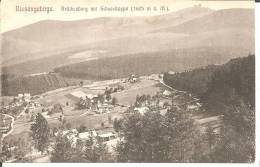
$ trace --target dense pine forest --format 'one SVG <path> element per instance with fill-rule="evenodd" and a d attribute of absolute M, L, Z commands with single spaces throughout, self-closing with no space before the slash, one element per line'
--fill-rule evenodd
<path fill-rule="evenodd" d="M 219 142 L 212 153 L 206 156 L 209 157 L 214 156 L 214 161 L 221 162 L 251 162 L 254 160 L 255 152 L 255 55 L 250 55 L 247 57 L 234 59 L 223 65 L 217 66 L 212 66 L 187 72 L 172 74 L 165 74 L 164 81 L 167 84 L 177 89 L 188 91 L 193 93 L 201 98 L 201 101 L 207 112 L 215 114 L 221 114 L 224 116 L 223 127 L 220 134 L 220 138 Z"/>
<path fill-rule="evenodd" d="M 254 94 L 255 90 L 255 55 L 249 55 L 248 57 L 232 59 L 227 63 L 223 65 L 215 66 L 215 65 L 180 73 L 176 73 L 172 75 L 167 73 L 164 76 L 164 82 L 170 86 L 179 90 L 183 90 L 188 91 L 196 95 L 201 98 L 205 102 L 211 104 L 215 102 L 219 102 L 228 103 L 233 102 L 239 98 L 242 100 L 252 108 L 254 108 L 255 102 L 254 104 L 255 96 Z"/>
<path fill-rule="evenodd" d="M 4 96 L 8 96 L 12 95 L 14 96 L 18 94 L 19 93 L 30 93 L 33 95 L 39 94 L 48 91 L 63 87 L 69 86 L 70 82 L 64 78 L 56 74 L 52 74 L 50 73 L 48 74 L 44 74 L 32 76 L 19 76 L 19 77 L 12 75 L 1 75 L 1 82 L 0 86 L 2 87 L 1 94 Z"/>
<path fill-rule="evenodd" d="M 222 63 L 228 60 L 228 58 L 232 57 L 231 55 L 224 52 L 226 50 L 220 49 L 218 53 L 217 51 L 211 48 L 194 48 L 190 49 L 170 50 L 157 52 L 145 53 L 139 53 L 135 54 L 118 56 L 114 57 L 104 58 L 77 63 L 58 67 L 54 69 L 55 72 L 69 78 L 77 78 L 95 80 L 104 80 L 127 77 L 132 74 L 135 74 L 139 76 L 160 73 L 168 71 L 183 71 L 187 69 L 192 69 L 211 64 L 216 64 Z"/>

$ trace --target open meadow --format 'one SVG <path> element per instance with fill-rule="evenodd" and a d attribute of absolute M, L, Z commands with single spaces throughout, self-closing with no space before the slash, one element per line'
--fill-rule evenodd
<path fill-rule="evenodd" d="M 13 132 L 4 140 L 10 141 L 12 139 L 24 138 L 24 137 L 29 135 L 30 131 L 31 121 L 30 121 L 32 113 L 35 114 L 40 112 L 45 117 L 49 124 L 51 128 L 57 127 L 61 126 L 61 122 L 59 119 L 62 114 L 61 112 L 48 115 L 46 111 L 42 113 L 42 109 L 50 109 L 56 104 L 61 104 L 63 111 L 63 115 L 65 119 L 66 123 L 70 124 L 71 128 L 76 128 L 80 126 L 84 126 L 89 129 L 109 129 L 113 128 L 112 120 L 123 117 L 127 107 L 134 103 L 137 95 L 148 94 L 152 96 L 156 94 L 161 89 L 157 86 L 158 82 L 156 81 L 143 78 L 135 83 L 123 82 L 123 80 L 112 80 L 96 82 L 87 85 L 79 86 L 72 86 L 58 89 L 41 94 L 36 101 L 43 105 L 42 106 L 31 110 L 30 111 L 31 114 L 27 114 L 23 112 L 17 119 L 14 124 Z M 76 92 L 84 92 L 85 94 L 89 94 L 96 95 L 104 93 L 105 89 L 111 87 L 120 85 L 124 87 L 124 90 L 110 94 L 117 99 L 117 106 L 114 106 L 112 110 L 108 113 L 99 114 L 89 110 L 85 109 L 80 110 L 76 108 L 76 103 L 80 100 L 76 98 L 71 96 L 71 93 Z"/>

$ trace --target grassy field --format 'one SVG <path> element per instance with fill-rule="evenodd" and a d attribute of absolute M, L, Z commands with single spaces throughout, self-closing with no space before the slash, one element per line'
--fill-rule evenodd
<path fill-rule="evenodd" d="M 118 99 L 118 103 L 122 105 L 128 106 L 132 104 L 134 104 L 137 95 L 141 95 L 148 94 L 152 96 L 156 94 L 159 90 L 160 92 L 160 87 L 157 86 L 157 82 L 152 80 L 142 79 L 141 81 L 133 84 L 127 83 L 122 84 L 125 88 L 125 90 L 121 92 L 119 92 L 112 94 L 112 97 L 116 97 Z"/>
<path fill-rule="evenodd" d="M 117 82 L 111 81 L 104 82 L 104 81 L 95 83 L 81 87 L 77 86 L 64 88 L 48 92 L 42 95 L 41 94 L 42 98 L 38 99 L 39 102 L 45 105 L 34 110 L 34 113 L 42 112 L 42 108 L 51 108 L 55 104 L 60 103 L 63 108 L 64 117 L 66 121 L 66 124 L 70 124 L 72 128 L 77 128 L 80 126 L 84 126 L 88 129 L 94 129 L 102 131 L 107 131 L 113 129 L 113 120 L 116 118 L 120 118 L 124 117 L 125 113 L 129 105 L 134 104 L 137 95 L 142 95 L 144 94 L 153 96 L 158 92 L 162 91 L 167 88 L 158 83 L 158 81 L 152 80 L 142 77 L 138 82 L 134 83 L 125 83 L 121 81 Z M 79 110 L 75 108 L 75 103 L 78 101 L 70 97 L 69 94 L 75 91 L 81 91 L 87 94 L 94 94 L 103 93 L 105 88 L 111 86 L 117 86 L 118 84 L 122 85 L 125 89 L 123 91 L 112 93 L 112 97 L 116 97 L 118 101 L 116 102 L 120 105 L 114 107 L 110 113 L 100 114 L 86 110 L 88 109 Z M 10 143 L 11 143 L 20 138 L 31 140 L 29 137 L 31 132 L 30 130 L 31 122 L 29 122 L 30 118 L 28 114 L 23 113 L 14 123 L 14 129 L 12 133 L 4 139 Z M 201 125 L 201 131 L 205 131 L 206 127 L 212 126 L 217 133 L 221 124 L 221 119 L 219 116 L 205 115 L 205 113 L 198 113 L 194 115 L 194 119 Z M 47 115 L 47 112 L 42 113 L 48 122 L 50 128 L 59 127 L 62 125 L 59 119 L 62 113 L 56 113 L 51 115 Z M 190 101 L 194 100 L 190 94 L 181 92 L 183 93 L 176 93 L 174 99 L 175 103 L 179 104 L 187 103 Z M 161 98 L 161 102 L 167 102 L 171 105 L 171 99 L 167 98 Z M 168 110 L 166 109 L 161 110 L 161 114 L 165 114 Z M 70 102 L 67 107 L 66 102 Z M 102 127 L 102 123 L 104 124 Z"/>
<path fill-rule="evenodd" d="M 7 105 L 11 102 L 12 102 L 14 97 L 12 96 L 0 96 L 0 107 L 2 107 Z"/>
<path fill-rule="evenodd" d="M 124 105 L 129 106 L 127 105 L 133 104 L 137 95 L 150 94 L 151 96 L 156 94 L 159 90 L 160 92 L 160 87 L 157 86 L 157 82 L 152 80 L 145 79 L 141 79 L 141 81 L 133 84 L 129 83 L 123 83 L 118 81 L 114 82 L 110 81 L 105 82 L 103 81 L 94 83 L 90 85 L 88 85 L 81 87 L 72 87 L 64 89 L 61 89 L 61 91 L 52 91 L 44 94 L 44 98 L 39 101 L 42 105 L 43 104 L 48 107 L 53 105 L 59 103 L 64 106 L 65 106 L 66 102 L 69 102 L 69 104 L 73 104 L 76 102 L 75 99 L 70 97 L 70 93 L 78 91 L 81 91 L 87 94 L 100 94 L 104 93 L 104 89 L 112 85 L 114 86 L 119 84 L 123 86 L 124 86 L 125 90 L 120 92 L 114 93 L 113 92 L 112 97 L 116 97 L 118 99 L 118 103 Z"/>
<path fill-rule="evenodd" d="M 75 104 L 75 102 L 78 102 L 74 99 L 76 98 L 72 98 L 69 96 L 71 92 L 81 91 L 87 94 L 96 94 L 103 93 L 103 90 L 92 90 L 88 88 L 80 87 L 74 87 L 76 86 L 68 88 L 60 89 L 60 91 L 51 91 L 47 93 L 43 94 L 43 98 L 39 100 L 40 103 L 47 107 L 51 106 L 58 103 L 65 107 L 67 101 L 70 104 Z"/>
<path fill-rule="evenodd" d="M 112 127 L 112 122 L 109 122 L 109 119 L 107 118 L 111 117 L 112 119 L 116 117 L 119 118 L 123 116 L 123 113 L 114 111 L 111 111 L 113 112 L 103 114 L 99 114 L 86 112 L 81 114 L 82 115 L 75 115 L 65 116 L 66 122 L 71 124 L 72 126 L 72 128 L 76 128 L 82 125 L 87 127 L 89 129 L 93 129 L 93 128 L 97 129 L 102 128 L 100 123 L 104 123 L 104 127 Z M 52 126 L 56 126 L 60 123 L 58 121 L 54 121 L 50 122 L 49 120 L 50 125 Z"/>
<path fill-rule="evenodd" d="M 119 84 L 125 87 L 123 91 L 112 94 L 112 97 L 116 97 L 118 100 L 118 104 L 128 106 L 134 103 L 137 95 L 150 94 L 151 96 L 156 94 L 160 89 L 157 81 L 150 80 L 142 78 L 139 82 L 133 84 L 129 83 L 124 83 L 120 80 L 111 80 L 106 82 L 102 81 L 82 86 L 84 87 L 74 86 L 59 89 L 47 92 L 39 96 L 42 96 L 37 101 L 44 105 L 43 106 L 33 110 L 34 114 L 42 111 L 42 108 L 47 108 L 51 109 L 53 105 L 58 103 L 62 105 L 65 119 L 67 124 L 68 122 L 71 126 L 71 128 L 76 128 L 82 125 L 87 127 L 89 129 L 111 129 L 113 126 L 112 122 L 109 122 L 109 117 L 113 120 L 124 116 L 124 113 L 127 109 L 127 107 L 118 106 L 114 107 L 111 113 L 99 114 L 85 110 L 87 109 L 79 110 L 75 109 L 75 103 L 77 103 L 77 99 L 69 97 L 69 94 L 76 91 L 81 91 L 87 94 L 99 94 L 104 93 L 104 88 L 111 86 L 115 86 Z M 30 131 L 31 122 L 30 122 L 30 115 L 24 113 L 14 122 L 14 129 L 12 133 L 5 139 L 9 141 L 15 139 L 22 138 L 29 135 Z M 62 124 L 58 119 L 63 113 L 56 113 L 51 115 L 47 115 L 47 111 L 43 113 L 51 128 L 58 127 Z M 104 123 L 104 127 L 101 126 L 101 123 Z M 70 103 L 67 107 L 66 102 Z"/>

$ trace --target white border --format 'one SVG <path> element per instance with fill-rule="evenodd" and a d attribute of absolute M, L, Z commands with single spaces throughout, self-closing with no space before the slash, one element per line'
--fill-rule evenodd
<path fill-rule="evenodd" d="M 256 29 L 255 35 L 256 39 L 255 44 L 256 48 L 255 52 L 256 64 L 256 88 L 255 86 L 256 94 L 256 140 L 258 143 L 256 142 L 256 158 L 255 163 L 251 164 L 221 164 L 217 163 L 213 164 L 202 164 L 198 163 L 194 164 L 182 163 L 184 164 L 168 163 L 138 163 L 140 164 L 134 163 L 99 163 L 95 164 L 91 163 L 6 163 L 2 165 L 5 167 L 15 167 L 19 166 L 24 167 L 44 167 L 48 166 L 55 167 L 61 167 L 59 166 L 66 167 L 74 166 L 83 167 L 89 166 L 102 167 L 120 167 L 124 166 L 128 167 L 133 166 L 137 167 L 150 166 L 154 167 L 169 166 L 188 167 L 192 166 L 203 167 L 218 167 L 216 166 L 227 167 L 233 166 L 240 167 L 245 167 L 256 166 L 260 167 L 259 150 L 259 142 L 260 138 L 259 134 L 260 130 L 259 126 L 259 113 L 258 113 L 260 102 L 260 94 L 258 90 L 260 90 L 260 57 L 259 59 L 257 55 L 259 55 L 260 51 L 260 3 L 256 3 L 255 8 L 255 31 Z"/>
<path fill-rule="evenodd" d="M 259 151 L 259 141 L 260 139 L 259 134 L 260 130 L 259 125 L 259 115 L 258 110 L 259 112 L 260 96 L 259 92 L 260 88 L 260 58 L 258 57 L 260 52 L 260 18 L 260 2 L 257 2 L 255 6 L 255 57 L 256 61 L 255 66 L 256 66 L 255 77 L 256 82 L 255 83 L 255 87 L 256 95 L 255 93 L 256 103 L 255 102 L 256 106 L 255 112 L 256 118 L 256 158 L 255 162 L 256 166 L 260 166 Z"/>

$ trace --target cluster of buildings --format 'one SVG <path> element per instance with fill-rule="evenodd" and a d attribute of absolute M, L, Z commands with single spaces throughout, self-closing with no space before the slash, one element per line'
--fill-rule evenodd
<path fill-rule="evenodd" d="M 3 134 L 7 133 L 10 129 L 10 124 L 8 123 L 7 122 L 5 118 L 6 117 L 0 114 L 0 133 Z"/>
<path fill-rule="evenodd" d="M 34 109 L 42 106 L 43 105 L 36 101 L 30 101 L 27 105 L 28 108 L 30 109 Z"/>
<path fill-rule="evenodd" d="M 7 114 L 1 114 L 0 112 L 0 140 L 2 140 L 1 138 L 3 134 L 7 134 L 12 128 L 12 124 L 14 120 L 14 117 L 11 116 Z"/>
<path fill-rule="evenodd" d="M 159 111 L 163 115 L 172 107 L 170 106 L 174 106 L 180 109 L 180 107 L 184 107 L 188 111 L 199 111 L 201 107 L 201 104 L 197 101 L 199 100 L 195 98 L 190 95 L 188 97 L 187 93 L 183 92 L 179 92 L 174 90 L 170 91 L 171 90 L 164 90 L 156 95 L 151 97 L 147 95 L 138 96 L 134 107 L 134 111 L 138 112 L 143 115 L 144 114 L 149 111 Z"/>
<path fill-rule="evenodd" d="M 23 114 L 22 111 L 25 111 L 25 113 L 31 116 L 35 114 L 34 113 L 33 111 L 37 108 L 41 107 L 42 105 L 38 102 L 35 99 L 39 98 L 35 96 L 31 96 L 30 93 L 22 93 L 24 94 L 19 94 L 13 98 L 13 100 L 7 105 L 2 107 L 1 109 L 1 113 L 12 115 L 12 116 L 17 117 L 18 115 L 20 116 L 24 116 L 24 112 Z M 0 132 L 10 131 L 8 126 L 2 126 L 1 124 L 0 128 Z"/>
<path fill-rule="evenodd" d="M 102 132 L 102 131 L 91 130 L 84 132 L 79 133 L 77 130 L 78 129 L 73 129 L 69 130 L 66 130 L 61 132 L 61 133 L 62 136 L 66 136 L 71 142 L 72 147 L 76 147 L 77 143 L 79 140 L 84 141 L 93 140 L 91 141 L 95 142 L 98 140 L 99 140 L 107 145 L 108 149 L 112 151 L 113 149 L 111 148 L 115 147 L 118 140 L 118 138 L 117 134 L 113 131 Z M 55 135 L 56 137 L 60 132 L 56 132 Z"/>
<path fill-rule="evenodd" d="M 87 109 L 94 112 L 99 113 L 108 113 L 112 110 L 113 106 L 103 95 L 99 95 L 85 94 L 84 92 L 78 91 L 77 92 L 73 92 L 69 95 L 76 97 L 79 102 L 77 104 L 78 108 L 83 109 Z"/>
<path fill-rule="evenodd" d="M 17 107 L 23 106 L 24 104 L 30 102 L 30 94 L 18 94 L 18 96 L 14 97 L 13 101 L 7 105 L 3 107 L 3 110 L 11 110 Z"/>
<path fill-rule="evenodd" d="M 168 109 L 170 106 L 170 100 L 166 99 L 162 99 L 160 95 L 156 95 L 151 97 L 146 95 L 142 95 L 144 96 L 137 97 L 135 105 L 134 111 L 136 111 L 143 115 L 145 113 L 149 111 L 161 110 Z"/>
<path fill-rule="evenodd" d="M 192 104 L 187 105 L 187 110 L 190 111 L 199 111 L 199 110 L 202 105 L 200 104 L 201 103 L 195 102 Z"/>
<path fill-rule="evenodd" d="M 32 98 L 30 94 L 29 93 L 26 93 L 22 94 L 18 94 L 18 96 L 14 97 L 13 101 L 11 102 L 7 105 L 2 107 L 1 112 L 7 114 L 16 115 L 21 111 L 30 103 L 31 103 L 31 98 Z"/>
<path fill-rule="evenodd" d="M 132 83 L 136 83 L 138 81 L 138 77 L 134 74 L 132 74 L 123 82 L 126 83 L 127 82 Z"/>
<path fill-rule="evenodd" d="M 93 94 L 87 94 L 82 91 L 76 91 L 69 94 L 71 95 L 68 95 L 76 101 L 78 101 L 78 103 L 76 104 L 79 109 L 87 109 L 90 111 L 101 114 L 103 113 L 107 113 L 111 112 L 114 107 L 115 103 L 114 105 L 113 100 L 111 94 L 116 92 L 124 90 L 124 87 L 119 85 L 117 85 L 106 89 L 104 93 L 104 94 L 95 95 Z"/>
<path fill-rule="evenodd" d="M 22 94 L 18 94 L 17 99 L 19 101 L 21 101 L 30 102 L 31 98 L 31 97 L 30 93 L 24 93 Z"/>

